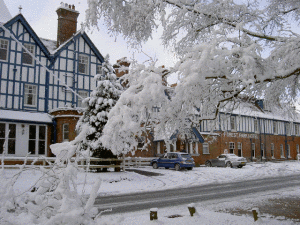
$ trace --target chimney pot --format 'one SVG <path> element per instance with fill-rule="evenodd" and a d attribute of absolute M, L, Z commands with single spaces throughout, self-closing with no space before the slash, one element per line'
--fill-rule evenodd
<path fill-rule="evenodd" d="M 72 9 L 75 10 L 75 6 L 73 5 L 72 4 Z"/>
<path fill-rule="evenodd" d="M 70 10 L 71 9 L 71 5 L 69 5 Z"/>
<path fill-rule="evenodd" d="M 68 6 L 68 4 L 66 2 L 65 5 L 66 9 Z"/>

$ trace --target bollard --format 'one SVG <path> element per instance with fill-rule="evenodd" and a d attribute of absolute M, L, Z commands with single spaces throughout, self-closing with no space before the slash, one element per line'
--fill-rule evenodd
<path fill-rule="evenodd" d="M 191 217 L 192 216 L 196 213 L 195 205 L 192 203 L 188 205 L 188 209 L 190 213 Z"/>
<path fill-rule="evenodd" d="M 150 211 L 150 220 L 157 220 L 158 218 L 157 213 L 158 209 L 156 208 L 151 208 Z"/>
<path fill-rule="evenodd" d="M 259 215 L 258 217 L 259 212 L 258 208 L 253 208 L 252 211 L 254 219 L 254 221 L 257 221 L 259 217 Z"/>

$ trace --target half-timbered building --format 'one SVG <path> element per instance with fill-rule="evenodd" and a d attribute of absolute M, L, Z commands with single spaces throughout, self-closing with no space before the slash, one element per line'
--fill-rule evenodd
<path fill-rule="evenodd" d="M 57 10 L 58 20 L 58 29 L 57 40 L 48 40 L 38 37 L 30 25 L 21 13 L 12 18 L 8 16 L 1 17 L 0 36 L 0 155 L 5 149 L 9 156 L 25 156 L 29 153 L 34 156 L 49 155 L 49 145 L 53 143 L 71 140 L 76 136 L 75 128 L 82 106 L 82 99 L 88 96 L 95 86 L 93 79 L 94 75 L 100 72 L 101 64 L 104 59 L 84 30 L 77 31 L 77 18 L 79 14 L 74 5 L 61 4 Z M 0 4 L 6 5 L 0 0 Z"/>

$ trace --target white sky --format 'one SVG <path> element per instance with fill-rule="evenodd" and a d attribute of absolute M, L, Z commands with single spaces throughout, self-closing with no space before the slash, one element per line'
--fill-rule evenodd
<path fill-rule="evenodd" d="M 4 0 L 4 1 L 13 18 L 19 13 L 19 6 L 22 5 L 22 13 L 28 22 L 39 37 L 46 38 L 52 40 L 56 40 L 57 34 L 57 18 L 56 9 L 59 7 L 62 0 Z M 126 57 L 130 59 L 135 59 L 139 62 L 142 63 L 149 58 L 139 51 L 129 48 L 122 37 L 111 37 L 107 34 L 107 30 L 105 26 L 101 26 L 100 30 L 94 29 L 93 32 L 87 31 L 89 36 L 103 56 L 110 55 L 110 61 L 113 65 L 119 58 Z M 151 57 L 158 60 L 157 66 L 164 65 L 167 67 L 173 66 L 176 61 L 174 54 L 171 53 L 162 46 L 159 37 L 159 33 L 154 38 L 144 45 L 142 50 Z M 75 9 L 80 12 L 78 19 L 77 30 L 81 28 L 81 23 L 84 22 L 85 16 L 85 11 L 87 8 L 87 0 L 71 0 L 62 2 L 71 4 L 75 4 Z"/>

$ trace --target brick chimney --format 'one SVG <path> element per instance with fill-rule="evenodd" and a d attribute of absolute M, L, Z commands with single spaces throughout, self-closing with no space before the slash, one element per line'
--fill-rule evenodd
<path fill-rule="evenodd" d="M 130 62 L 126 59 L 128 58 L 124 57 L 122 58 L 118 60 L 117 59 L 117 63 L 113 65 L 114 70 L 115 68 L 116 75 L 118 78 L 124 75 L 124 74 L 128 74 L 129 70 Z"/>
<path fill-rule="evenodd" d="M 77 29 L 77 19 L 79 15 L 79 11 L 75 11 L 75 7 L 74 5 L 70 5 L 62 2 L 60 6 L 56 11 L 58 16 L 58 22 L 57 41 L 57 47 L 58 47 L 70 38 L 72 37 L 72 35 L 76 33 Z"/>

